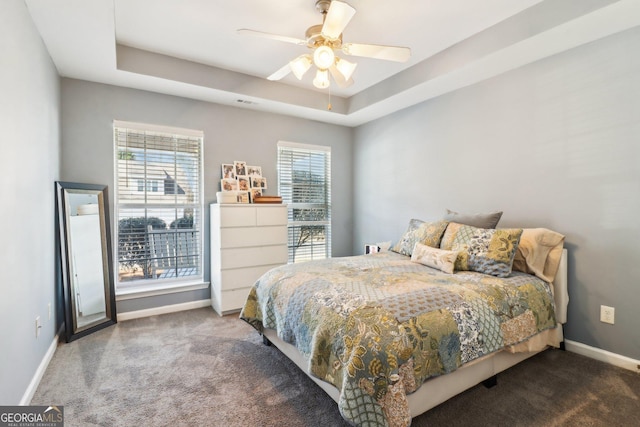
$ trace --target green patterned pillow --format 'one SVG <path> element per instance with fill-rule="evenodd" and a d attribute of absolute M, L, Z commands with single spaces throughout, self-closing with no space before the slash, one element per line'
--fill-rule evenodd
<path fill-rule="evenodd" d="M 484 229 L 452 222 L 448 225 L 440 244 L 440 249 L 459 251 L 455 266 L 456 270 L 474 271 L 499 277 L 507 277 L 511 272 L 513 261 L 523 230 L 519 229 Z"/>
<path fill-rule="evenodd" d="M 414 224 L 410 224 L 409 228 L 402 237 L 391 249 L 393 251 L 407 256 L 411 256 L 414 247 L 416 243 L 420 243 L 426 245 L 437 248 L 440 244 L 440 240 L 448 224 L 447 221 L 440 220 L 440 221 L 422 223 L 416 228 L 411 227 Z"/>

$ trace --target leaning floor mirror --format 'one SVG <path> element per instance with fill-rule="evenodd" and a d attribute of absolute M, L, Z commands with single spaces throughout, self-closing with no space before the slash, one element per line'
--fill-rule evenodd
<path fill-rule="evenodd" d="M 64 301 L 66 341 L 71 341 L 116 323 L 116 314 L 112 259 L 107 187 L 102 185 L 56 182 L 56 211 L 59 233 L 59 242 Z"/>

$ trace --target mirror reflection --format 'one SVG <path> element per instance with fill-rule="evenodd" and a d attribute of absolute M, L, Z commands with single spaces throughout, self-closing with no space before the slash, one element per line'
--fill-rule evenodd
<path fill-rule="evenodd" d="M 106 186 L 58 182 L 57 198 L 60 233 L 60 243 L 65 303 L 65 320 L 67 341 L 70 341 L 116 322 L 112 267 L 111 262 L 111 250 Z"/>
<path fill-rule="evenodd" d="M 87 194 L 67 192 L 67 203 L 69 207 L 69 233 L 71 264 L 71 277 L 73 292 L 73 298 L 76 323 L 76 329 L 81 329 L 106 318 L 104 283 L 104 271 L 102 257 L 102 245 L 98 198 L 97 194 Z"/>

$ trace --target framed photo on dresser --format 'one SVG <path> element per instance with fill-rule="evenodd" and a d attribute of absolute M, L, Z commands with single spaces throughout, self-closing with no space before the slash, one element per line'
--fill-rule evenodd
<path fill-rule="evenodd" d="M 263 189 L 267 189 L 267 181 L 265 177 L 259 176 L 252 176 L 251 179 L 251 188 L 260 189 L 265 190 Z"/>
<path fill-rule="evenodd" d="M 262 195 L 262 191 L 263 190 L 259 189 L 252 188 L 250 192 L 251 203 L 253 203 L 255 199 L 256 196 L 260 196 Z"/>
<path fill-rule="evenodd" d="M 262 176 L 262 171 L 260 166 L 247 166 L 247 175 L 251 177 L 254 176 Z"/>
<path fill-rule="evenodd" d="M 236 176 L 242 176 L 247 175 L 246 169 L 247 170 L 246 162 L 244 161 L 234 161 L 235 172 Z"/>
<path fill-rule="evenodd" d="M 237 176 L 238 186 L 238 190 L 241 191 L 249 191 L 251 187 L 250 186 L 250 181 L 248 177 L 246 176 Z"/>
<path fill-rule="evenodd" d="M 236 177 L 234 164 L 222 164 L 222 179 L 235 179 Z"/>
<path fill-rule="evenodd" d="M 234 178 L 223 178 L 221 181 L 221 191 L 224 192 L 238 191 L 238 181 Z"/>
<path fill-rule="evenodd" d="M 238 191 L 237 194 L 237 203 L 250 203 L 250 192 L 248 191 Z"/>

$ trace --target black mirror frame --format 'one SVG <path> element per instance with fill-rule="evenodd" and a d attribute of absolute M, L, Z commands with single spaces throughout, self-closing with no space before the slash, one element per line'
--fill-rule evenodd
<path fill-rule="evenodd" d="M 108 187 L 104 185 L 90 184 L 56 181 L 56 220 L 58 232 L 56 237 L 60 258 L 64 304 L 65 335 L 67 343 L 117 323 L 111 240 L 108 194 Z M 74 328 L 74 306 L 72 300 L 73 291 L 72 286 L 70 261 L 68 251 L 69 246 L 68 237 L 67 208 L 64 195 L 65 190 L 87 190 L 101 192 L 103 210 L 101 220 L 103 247 L 107 252 L 102 254 L 106 264 L 105 285 L 105 321 L 76 332 Z"/>

